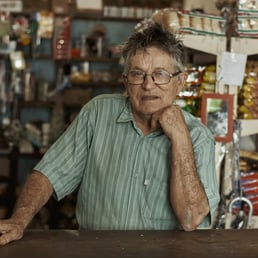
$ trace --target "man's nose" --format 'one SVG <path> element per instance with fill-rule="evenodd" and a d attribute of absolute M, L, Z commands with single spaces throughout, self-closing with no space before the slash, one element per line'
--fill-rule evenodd
<path fill-rule="evenodd" d="M 155 83 L 154 78 L 152 74 L 145 74 L 144 79 L 144 80 L 143 84 L 144 88 L 154 88 L 156 86 Z"/>

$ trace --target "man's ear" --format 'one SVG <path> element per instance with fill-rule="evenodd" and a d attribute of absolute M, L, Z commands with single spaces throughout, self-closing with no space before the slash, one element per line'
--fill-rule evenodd
<path fill-rule="evenodd" d="M 187 72 L 183 72 L 179 74 L 177 78 L 178 81 L 177 86 L 177 94 L 179 94 L 185 85 L 186 80 L 188 75 Z"/>
<path fill-rule="evenodd" d="M 127 78 L 125 74 L 123 72 L 122 75 L 122 79 L 124 84 L 127 84 Z"/>
<path fill-rule="evenodd" d="M 128 90 L 128 84 L 127 79 L 124 73 L 122 75 L 122 80 L 125 88 L 126 94 Z"/>

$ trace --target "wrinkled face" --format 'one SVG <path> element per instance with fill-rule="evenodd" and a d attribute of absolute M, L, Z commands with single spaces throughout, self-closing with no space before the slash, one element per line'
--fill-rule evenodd
<path fill-rule="evenodd" d="M 171 80 L 167 83 L 159 86 L 155 84 L 151 76 L 147 75 L 143 83 L 139 85 L 131 85 L 125 77 L 124 82 L 126 89 L 127 93 L 130 98 L 131 103 L 134 115 L 137 117 L 147 117 L 155 113 L 172 104 L 173 101 L 182 88 L 184 83 L 185 77 L 184 73 L 183 73 L 169 79 Z M 177 72 L 173 66 L 173 61 L 171 56 L 159 49 L 155 47 L 150 47 L 146 51 L 142 50 L 138 50 L 135 55 L 131 56 L 130 61 L 130 71 L 142 71 L 148 74 L 158 71 L 165 71 L 171 74 Z"/>

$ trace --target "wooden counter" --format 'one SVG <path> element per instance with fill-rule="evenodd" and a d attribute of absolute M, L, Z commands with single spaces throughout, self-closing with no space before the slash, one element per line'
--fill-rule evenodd
<path fill-rule="evenodd" d="M 200 230 L 192 232 L 174 231 L 87 231 L 65 230 L 27 231 L 22 239 L 11 243 L 5 246 L 0 247 L 0 258 L 63 258 L 107 258 L 111 257 L 118 258 L 126 257 L 141 258 L 149 257 L 158 258 L 215 258 L 251 258 L 258 257 L 258 229 L 250 229 L 248 230 Z"/>

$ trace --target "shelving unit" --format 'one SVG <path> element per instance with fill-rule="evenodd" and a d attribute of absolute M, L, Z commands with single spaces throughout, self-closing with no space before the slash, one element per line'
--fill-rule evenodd
<path fill-rule="evenodd" d="M 248 119 L 250 120 L 245 119 L 241 119 L 241 128 L 242 126 L 241 136 L 246 136 L 256 134 L 258 133 L 258 119 Z"/>
<path fill-rule="evenodd" d="M 198 35 L 184 34 L 182 39 L 186 47 L 190 48 L 207 53 L 216 55 L 217 59 L 217 69 L 218 71 L 221 59 L 221 55 L 226 49 L 226 37 L 220 36 L 219 37 L 207 35 Z M 258 47 L 257 40 L 250 38 L 231 38 L 231 52 L 242 53 L 248 55 L 258 54 Z M 246 120 L 241 119 L 241 125 L 242 127 L 241 136 L 245 136 L 254 134 L 258 133 L 258 119 L 254 119 Z M 237 100 L 237 86 L 229 86 L 229 93 L 234 95 L 234 113 L 236 118 Z M 224 84 L 217 81 L 216 88 L 216 92 L 220 93 L 224 93 Z"/>
<path fill-rule="evenodd" d="M 96 69 L 106 72 L 106 69 L 113 69 L 117 76 L 119 72 L 120 60 L 119 56 L 113 56 L 106 52 L 101 56 L 87 55 L 84 57 L 73 58 L 61 60 L 54 60 L 52 46 L 53 44 L 52 39 L 41 39 L 42 44 L 43 54 L 40 51 L 41 48 L 39 47 L 36 55 L 25 55 L 26 61 L 31 66 L 35 76 L 36 81 L 45 81 L 49 84 L 50 90 L 56 87 L 57 75 L 57 70 L 66 64 L 70 64 L 71 68 L 74 65 L 79 67 L 81 63 L 88 62 L 89 64 L 90 73 Z M 71 19 L 71 36 L 70 41 L 80 38 L 80 35 L 85 34 L 89 34 L 93 27 L 102 23 L 106 28 L 106 34 L 107 44 L 111 45 L 120 43 L 128 37 L 134 29 L 134 27 L 141 18 L 129 17 L 113 17 L 105 16 L 101 13 L 94 13 L 74 12 L 74 10 L 69 10 L 67 14 L 55 14 L 55 17 L 65 17 L 69 16 Z M 93 80 L 97 78 L 87 81 L 72 82 L 72 86 L 66 90 L 73 88 L 82 90 L 91 88 L 93 96 L 97 95 L 105 91 L 112 92 L 118 91 L 122 86 L 122 82 L 118 82 L 117 78 L 112 78 L 108 80 Z M 38 101 L 36 96 L 35 101 L 19 101 L 18 108 L 23 109 L 46 108 L 53 107 L 54 103 Z M 15 13 L 14 17 L 23 16 L 30 16 L 31 14 L 27 12 L 22 13 Z M 72 105 L 73 109 L 76 106 L 66 103 L 66 107 L 70 108 Z M 126 30 L 124 29 L 126 24 Z"/>
<path fill-rule="evenodd" d="M 234 190 L 233 180 L 236 176 L 237 171 L 235 167 L 238 150 L 235 150 L 233 141 L 228 143 L 216 143 L 216 172 L 221 191 L 221 201 L 223 202 L 218 205 L 218 218 L 214 220 L 215 223 L 222 223 L 222 224 L 216 226 L 221 226 L 224 222 L 219 222 L 221 218 L 219 218 L 220 216 L 224 217 L 225 225 L 225 229 L 230 228 L 232 217 L 231 211 L 226 210 L 231 201 L 231 197 L 229 198 Z M 226 37 L 217 37 L 197 35 L 184 35 L 183 41 L 186 46 L 193 49 L 216 55 L 217 66 L 218 72 L 220 68 L 221 56 L 224 51 L 226 51 Z M 258 50 L 257 39 L 247 38 L 231 38 L 230 41 L 231 52 L 249 55 L 254 55 L 258 54 Z M 258 133 L 258 119 L 240 119 L 240 124 L 241 128 L 240 133 L 240 137 L 252 135 Z M 231 85 L 226 88 L 229 94 L 234 94 L 234 119 L 237 119 L 237 112 L 238 86 Z M 224 93 L 225 88 L 223 84 L 217 81 L 216 86 L 216 92 L 220 93 Z M 224 156 L 224 165 L 220 162 L 221 156 Z"/>
<path fill-rule="evenodd" d="M 258 54 L 258 48 L 257 39 L 251 38 L 232 38 L 231 41 L 231 52 L 233 52 L 245 54 L 249 56 Z M 258 119 L 254 119 L 248 120 L 241 119 L 241 123 L 242 129 L 241 134 L 242 136 L 246 136 L 258 133 Z"/>
<path fill-rule="evenodd" d="M 115 56 L 110 56 L 106 54 L 102 56 L 89 56 L 76 58 L 72 58 L 68 60 L 53 60 L 52 39 L 48 39 L 43 42 L 42 54 L 38 48 L 37 55 L 31 55 L 29 50 L 25 56 L 26 63 L 30 64 L 35 73 L 35 77 L 37 81 L 48 81 L 50 88 L 56 83 L 57 71 L 59 67 L 67 63 L 74 64 L 79 64 L 83 62 L 88 62 L 95 67 L 100 66 L 100 69 L 105 69 L 101 67 L 117 67 L 116 70 L 118 69 L 120 58 Z M 93 15 L 82 13 L 71 15 L 72 23 L 72 27 L 71 40 L 78 37 L 83 33 L 87 33 L 96 25 L 102 23 L 107 27 L 108 44 L 113 44 L 120 43 L 130 35 L 140 18 L 114 17 L 106 17 L 102 15 Z M 12 164 L 10 168 L 10 176 L 7 182 L 9 186 L 8 191 L 9 195 L 3 197 L 3 202 L 0 202 L 5 205 L 8 204 L 6 218 L 11 215 L 16 196 L 16 190 L 20 183 L 18 179 L 31 172 L 32 164 L 36 162 L 44 155 L 36 149 L 34 153 L 20 153 L 16 146 L 8 156 Z M 26 118 L 22 121 L 31 121 L 33 118 L 32 112 L 36 112 L 39 116 L 43 113 L 43 119 L 50 118 L 50 114 L 55 106 L 55 101 L 40 101 L 36 98 L 32 101 L 24 101 L 21 96 L 17 102 L 18 118 Z M 94 90 L 94 95 L 107 89 L 113 92 L 122 87 L 122 83 L 114 80 L 106 81 L 92 81 L 75 84 L 73 84 L 71 88 L 67 88 L 67 92 L 70 89 L 79 89 L 84 93 L 90 88 Z M 62 203 L 57 203 L 52 200 L 47 204 L 55 212 L 50 212 L 51 220 L 49 226 L 53 228 L 59 228 L 58 219 L 61 218 L 63 224 L 66 217 L 59 214 L 59 208 L 66 202 L 66 198 Z M 64 103 L 63 107 L 66 113 L 64 115 L 78 111 L 82 105 Z M 15 16 L 24 15 L 30 16 L 30 13 L 23 13 L 19 14 L 15 14 Z M 70 216 L 66 221 L 71 221 Z M 25 114 L 27 111 L 27 117 Z M 70 195 L 68 198 L 72 198 Z"/>
<path fill-rule="evenodd" d="M 71 17 L 74 22 L 75 33 L 71 36 L 77 37 L 81 33 L 85 33 L 88 25 L 91 26 L 103 22 L 106 24 L 110 24 L 110 28 L 115 25 L 114 27 L 121 26 L 121 30 L 129 35 L 130 33 L 130 28 L 133 28 L 134 24 L 142 20 L 141 18 L 109 17 L 99 14 L 97 15 L 85 14 L 79 13 L 81 14 L 72 14 Z M 218 71 L 221 59 L 221 55 L 226 49 L 226 37 L 209 35 L 205 36 L 201 35 L 194 35 L 186 34 L 181 37 L 186 47 L 214 55 L 217 57 L 217 65 Z M 98 57 L 89 56 L 84 58 L 76 58 L 68 60 L 52 60 L 52 53 L 49 54 L 39 55 L 35 57 L 26 57 L 30 59 L 34 62 L 39 62 L 43 60 L 53 63 L 55 68 L 65 62 L 76 63 L 85 62 L 96 63 L 94 64 L 100 63 L 106 65 L 112 64 L 117 65 L 119 61 L 119 58 L 106 56 Z M 256 40 L 248 39 L 236 39 L 232 38 L 231 44 L 232 50 L 238 52 L 250 55 L 258 53 L 258 46 Z M 95 89 L 99 87 L 109 87 L 113 88 L 122 86 L 122 83 L 115 83 L 114 81 L 106 82 L 89 82 L 72 86 L 84 89 L 90 87 Z M 242 136 L 244 136 L 257 133 L 258 124 L 258 120 L 241 120 L 242 128 Z M 30 102 L 19 102 L 19 108 L 44 108 L 48 109 L 53 107 L 54 104 L 50 102 L 41 102 L 34 101 Z M 28 159 L 33 158 L 39 158 L 43 155 L 37 152 L 30 154 L 21 154 L 16 152 L 12 154 L 16 161 L 16 166 L 12 168 L 16 173 L 17 177 L 17 160 L 20 158 Z M 219 93 L 224 93 L 224 85 L 217 81 L 216 90 Z M 229 93 L 236 94 L 236 87 L 229 87 Z M 237 99 L 235 94 L 235 107 L 236 109 Z M 57 78 L 51 78 L 53 82 Z M 76 105 L 71 108 L 78 108 Z M 66 16 L 64 14 L 58 16 Z M 87 22 L 87 26 L 83 25 Z M 40 73 L 42 69 L 38 69 Z M 126 31 L 124 24 L 126 24 Z M 15 199 L 15 196 L 11 197 Z M 121 42 L 120 38 L 118 41 Z M 14 188 L 13 192 L 15 192 Z"/>
<path fill-rule="evenodd" d="M 258 54 L 258 48 L 257 39 L 253 38 L 237 38 L 233 37 L 232 39 L 231 37 L 231 51 L 234 52 L 240 53 L 248 55 L 253 55 Z"/>
<path fill-rule="evenodd" d="M 186 33 L 182 35 L 182 39 L 185 46 L 193 49 L 207 53 L 213 54 L 218 56 L 221 52 L 225 51 L 226 47 L 226 38 L 222 36 L 204 35 L 190 34 L 186 34 Z"/>

